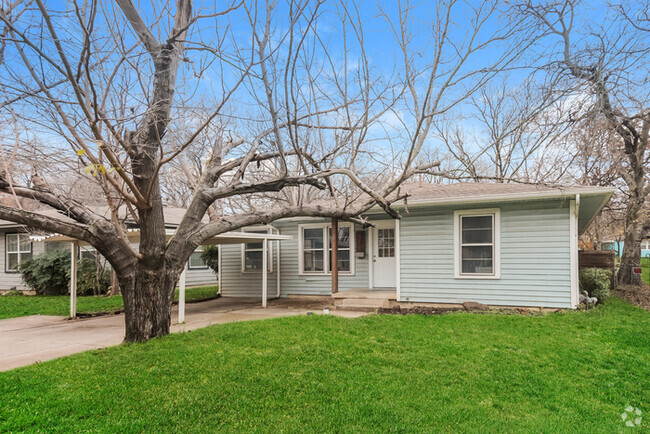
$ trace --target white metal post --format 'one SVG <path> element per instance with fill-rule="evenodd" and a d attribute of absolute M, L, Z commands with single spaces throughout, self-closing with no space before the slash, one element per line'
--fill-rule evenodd
<path fill-rule="evenodd" d="M 399 219 L 395 219 L 395 231 L 394 229 L 395 236 L 394 245 L 395 251 L 394 256 L 395 254 L 396 271 L 395 269 L 396 285 L 396 297 L 397 301 L 401 301 L 401 258 L 400 221 Z"/>
<path fill-rule="evenodd" d="M 262 269 L 262 307 L 267 307 L 267 285 L 268 257 L 268 239 L 264 238 L 263 242 Z"/>
<path fill-rule="evenodd" d="M 218 286 L 219 284 L 218 294 L 221 295 L 222 293 L 222 245 L 219 245 L 218 248 Z"/>
<path fill-rule="evenodd" d="M 182 272 L 179 279 L 179 292 L 178 323 L 184 323 L 185 313 L 185 300 L 186 278 L 186 266 Z"/>
<path fill-rule="evenodd" d="M 279 298 L 281 294 L 281 277 L 280 273 L 281 269 L 281 257 L 280 244 L 281 244 L 279 240 L 276 241 L 277 246 L 276 251 L 276 298 Z M 279 230 L 277 230 L 277 234 L 279 234 Z"/>
<path fill-rule="evenodd" d="M 78 241 L 71 241 L 71 257 L 70 280 L 70 318 L 76 318 L 77 292 L 77 259 Z"/>

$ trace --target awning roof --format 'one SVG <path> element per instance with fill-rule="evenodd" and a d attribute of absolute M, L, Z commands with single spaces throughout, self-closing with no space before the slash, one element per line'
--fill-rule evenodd
<path fill-rule="evenodd" d="M 264 240 L 274 241 L 291 240 L 293 236 L 268 233 L 252 233 L 229 231 L 215 236 L 203 242 L 202 245 L 238 244 L 260 242 Z M 74 238 L 63 235 L 55 234 L 40 235 L 36 234 L 29 237 L 34 241 L 53 242 L 71 242 L 77 240 Z M 135 243 L 139 242 L 141 232 L 137 229 L 128 229 L 127 234 L 130 241 Z M 166 229 L 166 235 L 168 240 L 175 234 L 175 229 Z M 88 245 L 84 241 L 79 241 L 79 245 Z"/>

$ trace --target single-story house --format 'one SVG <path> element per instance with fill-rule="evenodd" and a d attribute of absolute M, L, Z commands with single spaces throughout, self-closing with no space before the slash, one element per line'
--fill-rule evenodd
<path fill-rule="evenodd" d="M 400 191 L 408 194 L 408 199 L 394 204 L 403 217 L 398 220 L 391 219 L 377 206 L 364 215 L 372 226 L 368 227 L 338 220 L 337 238 L 331 237 L 333 220 L 305 217 L 280 219 L 269 225 L 244 228 L 240 235 L 229 233 L 212 243 L 220 244 L 220 287 L 222 295 L 236 297 L 330 296 L 335 291 L 380 291 L 393 293 L 392 299 L 401 302 L 457 304 L 470 301 L 496 306 L 575 308 L 578 304 L 578 237 L 586 229 L 610 198 L 615 189 L 583 186 L 542 186 L 522 184 L 472 183 L 442 184 L 408 183 Z M 45 249 L 43 245 L 21 236 L 18 225 L 0 222 L 0 235 L 5 238 L 0 289 L 20 285 L 20 278 L 10 270 L 16 262 Z M 187 286 L 216 283 L 217 277 L 200 263 L 196 254 L 190 262 L 183 278 Z M 338 243 L 337 255 L 338 273 L 332 275 L 332 240 Z M 183 210 L 176 210 L 165 219 L 167 223 L 177 221 Z"/>
<path fill-rule="evenodd" d="M 450 303 L 456 304 L 472 301 L 489 305 L 558 308 L 574 308 L 578 306 L 578 237 L 586 229 L 614 193 L 613 188 L 542 186 L 522 184 L 478 183 L 437 184 L 408 183 L 400 191 L 409 194 L 407 202 L 394 205 L 403 214 L 400 220 L 391 219 L 378 206 L 365 214 L 372 227 L 340 221 L 338 225 L 338 290 L 391 290 L 399 302 Z M 292 236 L 290 240 L 268 243 L 267 260 L 268 298 L 301 295 L 332 295 L 330 219 L 306 218 L 288 218 L 275 221 L 271 225 L 249 228 L 245 231 L 276 233 Z M 222 245 L 220 270 L 222 295 L 236 297 L 262 296 L 262 242 L 239 245 Z"/>
<path fill-rule="evenodd" d="M 20 225 L 10 221 L 0 220 L 0 291 L 5 291 L 13 289 L 22 290 L 29 290 L 22 281 L 21 276 L 17 269 L 18 264 L 39 254 L 59 249 L 71 250 L 71 242 L 61 241 L 46 242 L 37 240 L 45 237 L 35 237 L 33 233 L 30 233 L 24 225 Z M 203 262 L 200 254 L 202 249 L 198 249 L 190 258 L 187 263 L 185 276 L 187 286 L 205 286 L 218 284 L 218 275 Z M 185 212 L 183 208 L 165 207 L 165 222 L 171 230 L 179 224 Z M 95 254 L 94 250 L 91 246 L 78 245 L 77 258 L 89 257 Z M 42 214 L 56 214 L 54 210 L 44 210 Z M 107 211 L 99 207 L 96 211 L 103 213 Z M 132 244 L 137 245 L 137 241 Z"/>

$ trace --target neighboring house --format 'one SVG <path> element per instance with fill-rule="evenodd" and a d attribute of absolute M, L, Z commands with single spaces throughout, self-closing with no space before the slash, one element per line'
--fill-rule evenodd
<path fill-rule="evenodd" d="M 621 257 L 623 252 L 624 241 L 609 241 L 603 243 L 603 250 L 613 250 L 616 252 L 616 256 Z M 641 243 L 641 257 L 650 257 L 650 239 L 644 239 Z"/>
<path fill-rule="evenodd" d="M 490 305 L 571 308 L 578 306 L 578 238 L 611 197 L 614 189 L 591 187 L 551 187 L 520 184 L 466 183 L 447 185 L 414 183 L 405 185 L 400 191 L 410 193 L 407 206 L 396 204 L 403 216 L 401 220 L 391 220 L 378 207 L 364 215 L 374 227 L 364 228 L 360 225 L 339 221 L 339 290 L 364 289 L 387 289 L 395 291 L 395 299 L 404 302 L 456 303 L 474 301 Z M 270 242 L 268 254 L 268 298 L 298 295 L 331 295 L 330 220 L 314 218 L 289 218 L 276 221 L 271 225 L 245 229 L 293 236 L 291 240 Z M 224 296 L 262 296 L 262 243 L 223 245 L 221 249 L 221 291 Z"/>
<path fill-rule="evenodd" d="M 20 273 L 16 269 L 17 265 L 39 254 L 57 249 L 70 249 L 70 243 L 64 242 L 53 242 L 33 241 L 25 226 L 0 219 L 0 292 L 15 288 L 19 290 L 29 290 L 22 281 Z M 198 286 L 217 285 L 218 277 L 203 261 L 200 256 L 201 247 L 190 258 L 186 266 L 186 286 Z M 179 224 L 186 210 L 180 208 L 166 207 L 165 212 L 165 221 L 168 228 L 173 228 Z M 91 247 L 79 247 L 78 257 L 80 258 L 94 253 Z M 42 214 L 51 214 L 55 211 L 43 211 Z"/>

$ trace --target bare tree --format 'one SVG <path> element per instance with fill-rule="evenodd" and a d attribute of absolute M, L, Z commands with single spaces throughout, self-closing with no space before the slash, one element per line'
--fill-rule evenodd
<path fill-rule="evenodd" d="M 397 187 L 416 173 L 436 173 L 437 163 L 415 164 L 433 126 L 507 66 L 521 53 L 516 22 L 495 26 L 504 5 L 491 1 L 472 6 L 452 1 L 421 5 L 401 4 L 396 12 L 382 12 L 380 17 L 389 27 L 400 64 L 392 69 L 373 64 L 358 4 L 320 1 L 254 2 L 236 1 L 222 9 L 194 11 L 191 0 L 159 5 L 145 14 L 131 1 L 69 3 L 71 10 L 60 10 L 36 0 L 33 8 L 24 3 L 17 21 L 0 11 L 4 45 L 14 60 L 1 65 L 11 92 L 2 106 L 22 109 L 22 120 L 54 140 L 57 157 L 71 162 L 60 169 L 92 179 L 101 190 L 111 215 L 102 215 L 82 201 L 51 187 L 53 180 L 35 185 L 13 185 L 15 195 L 32 198 L 62 213 L 61 219 L 0 205 L 0 217 L 89 242 L 113 265 L 125 300 L 126 341 L 141 341 L 168 333 L 174 286 L 190 255 L 203 241 L 224 232 L 289 216 L 316 216 L 346 219 L 366 224 L 362 214 L 377 203 L 393 218 L 401 217 L 390 205 L 401 198 Z M 163 208 L 165 177 L 174 176 L 186 170 L 187 191 L 178 193 L 179 202 L 188 208 L 172 239 L 166 239 Z M 123 222 L 125 209 L 141 232 L 138 250 L 130 245 Z M 402 128 L 386 127 L 389 114 L 398 113 Z M 500 56 L 485 56 L 483 51 L 497 46 Z M 314 204 L 313 197 L 333 199 L 325 204 Z M 429 32 L 426 38 L 416 37 L 420 29 Z M 11 186 L 3 182 L 0 191 L 8 192 Z M 387 152 L 395 157 L 389 160 L 380 156 Z M 42 163 L 51 168 L 55 158 Z"/>
<path fill-rule="evenodd" d="M 557 96 L 548 90 L 553 88 L 547 83 L 538 83 L 532 79 L 523 80 L 519 85 L 511 76 L 505 76 L 498 82 L 484 87 L 466 103 L 470 108 L 468 116 L 461 120 L 451 119 L 440 127 L 437 133 L 456 166 L 449 168 L 457 179 L 466 179 L 478 182 L 488 180 L 495 182 L 556 183 L 565 176 L 570 160 L 565 148 L 566 138 L 572 127 L 571 115 L 561 104 L 557 104 Z"/>
<path fill-rule="evenodd" d="M 631 10 L 631 4 L 615 6 L 614 10 L 620 12 L 618 18 L 601 23 L 591 23 L 581 20 L 579 13 L 580 2 L 569 0 L 556 0 L 538 4 L 527 2 L 521 6 L 521 11 L 539 25 L 542 38 L 553 38 L 560 43 L 557 59 L 553 61 L 556 73 L 565 78 L 566 89 L 571 88 L 575 94 L 587 94 L 593 104 L 587 115 L 590 119 L 605 123 L 610 132 L 616 137 L 617 146 L 613 149 L 611 162 L 619 176 L 625 183 L 626 206 L 625 217 L 625 242 L 619 277 L 620 283 L 631 283 L 635 277 L 630 270 L 639 264 L 641 235 L 645 224 L 642 214 L 650 188 L 647 182 L 647 162 L 648 132 L 650 128 L 650 101 L 647 88 L 648 76 L 647 54 L 650 47 L 650 35 L 644 27 L 647 23 L 636 11 L 643 12 L 637 5 Z"/>

